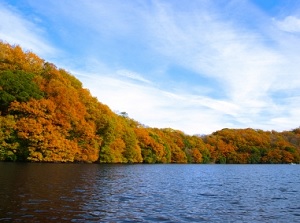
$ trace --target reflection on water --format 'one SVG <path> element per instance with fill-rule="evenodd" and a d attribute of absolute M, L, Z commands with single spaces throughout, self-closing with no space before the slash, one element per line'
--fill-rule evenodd
<path fill-rule="evenodd" d="M 83 173 L 72 165 L 54 164 L 55 165 L 43 164 L 11 163 L 1 163 L 0 168 L 1 176 L 0 195 L 2 199 L 0 206 L 1 210 L 1 217 L 5 219 L 20 219 L 27 221 L 35 222 L 35 220 L 41 220 L 46 218 L 50 220 L 63 219 L 69 220 L 73 218 L 73 216 L 80 213 L 80 206 L 83 201 L 79 192 L 85 183 L 81 175 Z"/>
<path fill-rule="evenodd" d="M 46 164 L 24 163 L 0 163 L 0 222 L 132 222 L 235 222 L 300 222 L 300 165 L 160 165 L 108 165 L 86 164 Z"/>

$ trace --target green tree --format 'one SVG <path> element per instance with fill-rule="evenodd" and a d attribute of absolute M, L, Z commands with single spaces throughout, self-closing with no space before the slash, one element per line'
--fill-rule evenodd
<path fill-rule="evenodd" d="M 7 111 L 9 104 L 14 101 L 24 102 L 27 101 L 31 98 L 40 99 L 44 96 L 43 92 L 39 89 L 38 85 L 34 81 L 35 74 L 28 73 L 21 71 L 2 71 L 0 74 L 0 108 L 4 115 Z"/>

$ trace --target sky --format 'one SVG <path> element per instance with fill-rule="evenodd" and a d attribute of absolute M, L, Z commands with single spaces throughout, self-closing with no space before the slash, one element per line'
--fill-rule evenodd
<path fill-rule="evenodd" d="M 187 134 L 208 134 L 224 128 L 249 128 L 282 131 L 300 127 L 300 0 L 108 0 L 0 0 L 0 39 L 5 42 L 20 45 L 24 50 L 31 51 L 47 61 L 68 71 L 81 81 L 86 88 L 101 102 L 108 105 L 116 113 L 125 112 L 133 119 L 149 127 L 168 128 L 178 129 Z"/>

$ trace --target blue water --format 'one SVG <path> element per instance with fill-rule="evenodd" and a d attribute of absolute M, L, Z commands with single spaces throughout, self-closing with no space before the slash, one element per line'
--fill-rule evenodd
<path fill-rule="evenodd" d="M 108 165 L 86 164 L 47 164 L 25 163 L 0 163 L 0 222 L 300 222 L 300 165 L 194 165 L 190 164 L 146 165 Z"/>

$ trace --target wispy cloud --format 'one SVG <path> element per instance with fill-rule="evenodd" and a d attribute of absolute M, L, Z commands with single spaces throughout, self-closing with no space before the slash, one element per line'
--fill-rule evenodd
<path fill-rule="evenodd" d="M 246 29 L 236 22 L 229 21 L 219 16 L 208 15 L 204 11 L 204 17 L 201 10 L 199 13 L 201 16 L 181 12 L 173 13 L 172 8 L 159 5 L 159 9 L 156 16 L 151 21 L 154 25 L 154 36 L 159 37 L 157 50 L 169 57 L 176 63 L 193 69 L 201 75 L 205 75 L 216 78 L 223 83 L 221 91 L 224 91 L 225 101 L 232 103 L 239 108 L 239 114 L 232 116 L 232 122 L 239 121 L 239 126 L 256 125 L 254 121 L 262 121 L 268 126 L 272 120 L 272 116 L 281 115 L 271 110 L 277 106 L 282 106 L 271 96 L 270 92 L 278 90 L 278 81 L 283 89 L 288 91 L 291 86 L 299 88 L 299 75 L 297 78 L 294 71 L 299 70 L 299 65 L 292 62 L 295 58 L 296 49 L 292 49 L 295 43 L 299 43 L 299 38 L 294 38 L 293 42 L 282 48 L 282 43 L 285 36 L 279 36 L 276 43 L 276 37 L 272 40 L 275 47 L 271 48 L 265 36 L 265 31 Z M 257 14 L 265 23 L 271 20 L 268 17 Z M 277 32 L 270 32 L 269 36 L 275 35 Z M 297 121 L 298 117 L 289 117 Z M 285 51 L 288 46 L 291 52 Z M 277 127 L 274 122 L 273 128 Z M 223 106 L 229 110 L 230 107 Z M 233 18 L 238 21 L 240 18 Z M 264 114 L 266 110 L 270 112 Z M 240 117 L 248 117 L 247 119 Z M 265 116 L 264 120 L 261 118 Z"/>
<path fill-rule="evenodd" d="M 300 33 L 300 18 L 299 18 L 295 16 L 287 16 L 282 20 L 276 21 L 276 23 L 281 30 L 292 33 Z"/>
<path fill-rule="evenodd" d="M 46 40 L 43 36 L 45 35 L 43 28 L 39 27 L 33 23 L 22 17 L 18 11 L 14 8 L 3 3 L 0 3 L 0 16 L 1 20 L 0 27 L 0 39 L 8 42 L 12 44 L 17 44 L 28 50 L 33 51 L 38 54 L 42 56 L 50 56 L 59 52 L 53 48 Z"/>
<path fill-rule="evenodd" d="M 47 18 L 48 27 L 40 27 L 38 23 L 31 22 L 16 9 L 0 3 L 0 16 L 4 19 L 0 27 L 0 36 L 6 41 L 18 43 L 35 51 L 42 56 L 53 51 L 47 38 L 55 37 L 68 59 L 58 61 L 58 65 L 72 71 L 95 96 L 114 110 L 125 111 L 133 118 L 149 126 L 178 128 L 188 133 L 208 133 L 225 127 L 236 128 L 244 128 L 248 127 L 281 130 L 296 127 L 300 121 L 299 115 L 300 107 L 299 99 L 300 79 L 300 55 L 299 18 L 293 14 L 288 14 L 283 17 L 272 17 L 260 10 L 250 1 L 191 1 L 185 4 L 175 1 L 134 1 L 124 2 L 120 0 L 104 1 L 88 0 L 70 1 L 49 1 L 26 0 L 41 19 Z"/>
<path fill-rule="evenodd" d="M 82 74 L 77 70 L 76 75 L 84 82 L 84 86 L 91 90 L 92 94 L 98 98 L 102 102 L 109 105 L 113 111 L 126 111 L 130 117 L 134 117 L 138 121 L 152 127 L 170 127 L 182 130 L 189 134 L 202 133 L 209 133 L 219 128 L 223 128 L 221 121 L 222 117 L 221 113 L 225 113 L 232 114 L 233 110 L 228 108 L 232 107 L 235 108 L 235 105 L 205 97 L 200 97 L 193 95 L 182 95 L 159 89 L 155 85 L 148 82 L 141 84 L 136 82 L 135 80 L 115 78 L 114 71 L 110 71 L 110 75 L 101 75 L 101 70 L 94 74 Z"/>
<path fill-rule="evenodd" d="M 150 83 L 152 82 L 146 79 L 141 75 L 135 72 L 123 69 L 120 70 L 118 70 L 117 73 L 119 76 L 131 79 L 132 80 L 134 80 L 145 83 Z"/>

